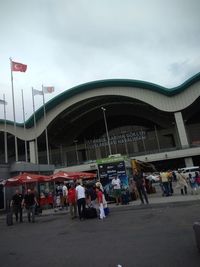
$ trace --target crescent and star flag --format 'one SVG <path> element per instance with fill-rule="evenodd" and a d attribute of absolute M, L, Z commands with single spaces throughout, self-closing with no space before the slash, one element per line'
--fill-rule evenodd
<path fill-rule="evenodd" d="M 54 92 L 54 87 L 52 86 L 43 86 L 43 90 L 44 94 L 46 93 L 50 93 Z"/>
<path fill-rule="evenodd" d="M 27 69 L 27 65 L 20 63 L 12 61 L 12 66 L 11 67 L 12 71 L 15 71 L 26 72 Z"/>

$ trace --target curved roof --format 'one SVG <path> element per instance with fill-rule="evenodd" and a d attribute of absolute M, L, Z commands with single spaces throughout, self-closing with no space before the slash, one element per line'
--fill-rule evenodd
<path fill-rule="evenodd" d="M 197 73 L 197 74 L 187 80 L 182 84 L 176 87 L 172 88 L 168 88 L 152 83 L 144 81 L 127 79 L 111 79 L 94 81 L 82 84 L 74 87 L 60 94 L 49 101 L 45 104 L 46 112 L 47 112 L 52 109 L 66 99 L 86 91 L 95 89 L 99 88 L 114 87 L 131 87 L 135 87 L 152 91 L 162 94 L 169 97 L 176 95 L 182 92 L 190 86 L 199 81 L 200 81 L 200 73 Z M 37 110 L 35 114 L 37 120 L 44 116 L 43 111 L 43 106 Z M 26 122 L 26 127 L 28 128 L 32 127 L 34 123 L 34 119 L 33 114 Z M 18 127 L 23 127 L 23 123 L 16 123 Z M 7 125 L 8 124 L 12 125 L 14 121 L 7 121 Z M 0 123 L 4 121 L 5 120 L 0 120 Z"/>

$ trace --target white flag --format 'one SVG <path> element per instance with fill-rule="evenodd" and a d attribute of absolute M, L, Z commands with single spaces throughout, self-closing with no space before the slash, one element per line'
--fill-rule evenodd
<path fill-rule="evenodd" d="M 33 96 L 38 95 L 43 95 L 43 91 L 38 90 L 34 89 L 31 89 L 33 90 Z"/>
<path fill-rule="evenodd" d="M 4 100 L 0 99 L 0 104 L 7 105 L 7 102 Z"/>
<path fill-rule="evenodd" d="M 54 91 L 54 87 L 52 86 L 44 86 L 43 88 L 43 92 L 44 94 L 49 93 L 55 92 Z"/>

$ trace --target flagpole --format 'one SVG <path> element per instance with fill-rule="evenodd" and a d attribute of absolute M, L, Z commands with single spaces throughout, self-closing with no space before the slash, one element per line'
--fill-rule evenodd
<path fill-rule="evenodd" d="M 48 137 L 47 122 L 46 115 L 45 100 L 43 86 L 42 84 L 43 99 L 43 104 L 44 114 L 45 128 L 46 145 L 47 155 L 47 161 L 48 165 L 50 164 L 49 153 Z"/>
<path fill-rule="evenodd" d="M 158 136 L 156 124 L 154 127 L 156 139 L 158 147 L 158 151 L 160 152 L 160 144 Z"/>
<path fill-rule="evenodd" d="M 143 145 L 144 149 L 145 154 L 146 152 L 146 147 L 143 137 L 142 140 Z M 141 127 L 141 133 L 143 131 Z"/>
<path fill-rule="evenodd" d="M 33 108 L 34 121 L 34 125 L 35 139 L 35 152 L 36 160 L 36 164 L 38 164 L 38 147 L 37 140 L 36 129 L 36 125 L 35 110 L 34 96 L 33 87 L 32 90 L 32 94 Z"/>
<path fill-rule="evenodd" d="M 25 115 L 24 102 L 23 89 L 21 90 L 22 98 L 22 102 L 23 116 L 24 131 L 24 137 L 26 135 L 26 131 L 25 120 Z M 24 144 L 25 146 L 25 161 L 28 162 L 27 147 L 27 142 L 26 139 Z"/>
<path fill-rule="evenodd" d="M 4 106 L 4 138 L 5 154 L 5 163 L 8 163 L 8 155 L 7 140 L 7 130 L 6 115 L 6 107 L 5 94 L 3 94 Z"/>
<path fill-rule="evenodd" d="M 12 96 L 13 110 L 14 126 L 14 130 L 15 146 L 15 159 L 17 163 L 18 160 L 18 147 L 17 143 L 16 130 L 16 123 L 15 110 L 15 106 L 14 91 L 13 79 L 12 66 L 12 60 L 10 57 L 10 62 L 11 76 L 11 80 Z"/>

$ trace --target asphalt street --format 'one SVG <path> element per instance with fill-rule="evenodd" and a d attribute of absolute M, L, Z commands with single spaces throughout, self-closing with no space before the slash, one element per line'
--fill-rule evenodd
<path fill-rule="evenodd" d="M 7 227 L 4 220 L 0 220 L 0 267 L 19 267 L 23 266 L 36 267 L 40 267 L 44 266 L 53 267 L 57 266 L 62 267 L 115 267 L 119 265 L 123 267 L 174 267 L 179 266 L 184 267 L 188 266 L 195 267 L 200 266 L 200 254 L 197 250 L 192 226 L 194 222 L 200 220 L 200 206 L 198 202 L 193 203 L 184 203 L 156 206 L 151 205 L 147 206 L 137 207 L 129 206 L 111 210 L 111 214 L 103 221 L 96 219 L 82 221 L 70 219 L 68 214 L 57 214 L 46 216 L 38 216 L 35 224 L 26 222 Z"/>

